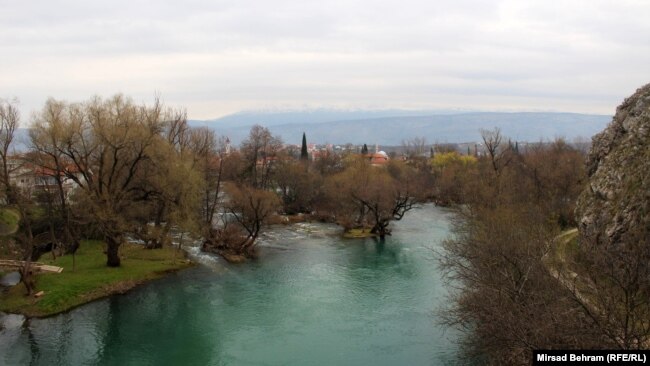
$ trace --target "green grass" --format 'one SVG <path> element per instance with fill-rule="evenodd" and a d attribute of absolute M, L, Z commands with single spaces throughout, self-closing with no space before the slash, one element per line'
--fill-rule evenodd
<path fill-rule="evenodd" d="M 2 236 L 13 234 L 18 229 L 19 215 L 17 211 L 11 208 L 5 207 L 0 209 L 0 235 L 4 235 Z"/>
<path fill-rule="evenodd" d="M 373 233 L 371 233 L 371 228 L 353 228 L 355 229 L 350 229 L 346 231 L 343 235 L 344 238 L 361 238 L 376 237 L 377 235 Z"/>
<path fill-rule="evenodd" d="M 76 259 L 76 270 L 72 272 L 72 256 L 68 255 L 52 260 L 47 253 L 39 262 L 63 267 L 64 271 L 58 274 L 50 273 L 37 274 L 36 291 L 44 291 L 44 295 L 38 299 L 25 296 L 25 287 L 21 284 L 16 285 L 0 297 L 0 311 L 24 314 L 28 316 L 41 317 L 63 312 L 90 301 L 117 293 L 122 293 L 141 283 L 163 276 L 165 273 L 189 267 L 190 263 L 184 259 L 182 253 L 175 254 L 177 260 L 173 261 L 176 249 L 170 248 L 147 250 L 140 246 L 132 244 L 125 244 L 120 248 L 121 266 L 117 268 L 106 267 L 106 256 L 103 252 L 104 244 L 99 241 L 84 241 L 77 252 Z"/>

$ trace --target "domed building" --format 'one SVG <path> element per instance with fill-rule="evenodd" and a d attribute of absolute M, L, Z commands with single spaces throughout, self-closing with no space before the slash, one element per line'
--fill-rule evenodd
<path fill-rule="evenodd" d="M 379 151 L 369 155 L 369 157 L 371 165 L 378 166 L 386 164 L 389 160 L 389 156 L 383 151 Z"/>

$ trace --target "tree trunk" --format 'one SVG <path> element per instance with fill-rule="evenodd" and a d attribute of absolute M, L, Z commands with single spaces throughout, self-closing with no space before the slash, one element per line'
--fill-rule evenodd
<path fill-rule="evenodd" d="M 145 249 L 161 249 L 165 238 L 166 232 L 162 224 L 166 208 L 166 204 L 164 202 L 160 202 L 159 205 L 154 223 L 154 229 L 150 231 L 148 227 L 144 228 L 148 233 L 148 239 L 146 240 Z"/>
<path fill-rule="evenodd" d="M 259 230 L 253 234 L 250 234 L 242 244 L 240 245 L 239 250 L 239 254 L 249 257 L 256 243 L 256 239 L 258 235 Z"/>
<path fill-rule="evenodd" d="M 27 210 L 23 201 L 19 195 L 19 192 L 15 190 L 10 190 L 11 193 L 16 196 L 8 197 L 14 202 L 15 202 L 20 214 L 20 220 L 22 228 L 22 237 L 24 253 L 23 252 L 24 264 L 19 270 L 21 276 L 21 280 L 25 286 L 27 293 L 27 297 L 33 294 L 35 287 L 35 281 L 33 276 L 32 257 L 34 254 L 34 238 L 31 223 L 31 219 L 27 212 Z"/>
<path fill-rule="evenodd" d="M 378 221 L 374 226 L 371 231 L 371 233 L 379 235 L 380 239 L 384 239 L 386 235 L 390 235 L 390 230 L 388 230 L 388 228 L 389 222 Z"/>
<path fill-rule="evenodd" d="M 19 272 L 21 276 L 21 281 L 24 285 L 26 290 L 26 296 L 30 296 L 34 293 L 35 283 L 33 275 L 33 271 L 31 261 L 30 259 L 25 261 L 24 266 L 20 267 Z"/>
<path fill-rule="evenodd" d="M 72 254 L 72 271 L 74 272 L 76 269 L 76 258 L 75 256 L 80 244 L 77 238 L 78 234 L 73 236 L 68 223 L 64 223 L 64 235 L 66 242 L 66 254 Z"/>
<path fill-rule="evenodd" d="M 121 241 L 119 237 L 107 236 L 106 242 L 107 244 L 106 255 L 107 253 L 107 266 L 112 267 L 119 267 L 121 264 L 119 254 L 119 248 Z"/>
<path fill-rule="evenodd" d="M 176 259 L 177 253 L 181 251 L 182 250 L 183 238 L 184 232 L 181 231 L 179 239 L 178 247 L 177 248 L 174 252 L 173 258 L 173 262 L 174 264 L 176 263 Z"/>

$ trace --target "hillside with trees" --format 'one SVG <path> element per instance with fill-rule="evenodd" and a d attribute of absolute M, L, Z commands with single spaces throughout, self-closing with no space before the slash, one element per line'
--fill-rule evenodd
<path fill-rule="evenodd" d="M 498 130 L 482 131 L 488 153 L 472 165 L 457 163 L 452 183 L 440 185 L 441 193 L 463 204 L 457 208 L 457 219 L 453 237 L 446 242 L 440 261 L 450 281 L 456 288 L 446 318 L 446 323 L 465 331 L 464 349 L 469 358 L 480 357 L 490 364 L 529 364 L 533 349 L 646 349 L 649 343 L 650 304 L 647 297 L 650 280 L 648 261 L 649 236 L 647 230 L 648 179 L 647 158 L 650 124 L 650 86 L 645 86 L 621 105 L 607 129 L 595 137 L 588 158 L 561 140 L 523 152 L 506 143 Z"/>

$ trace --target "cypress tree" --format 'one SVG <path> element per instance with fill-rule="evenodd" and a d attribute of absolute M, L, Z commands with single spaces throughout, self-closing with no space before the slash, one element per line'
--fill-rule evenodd
<path fill-rule="evenodd" d="M 306 136 L 305 132 L 303 132 L 302 143 L 300 159 L 303 160 L 308 160 L 308 154 L 307 145 Z"/>
<path fill-rule="evenodd" d="M 368 153 L 368 148 L 366 144 L 364 143 L 363 147 L 361 151 L 362 156 L 363 155 L 367 155 Z"/>

